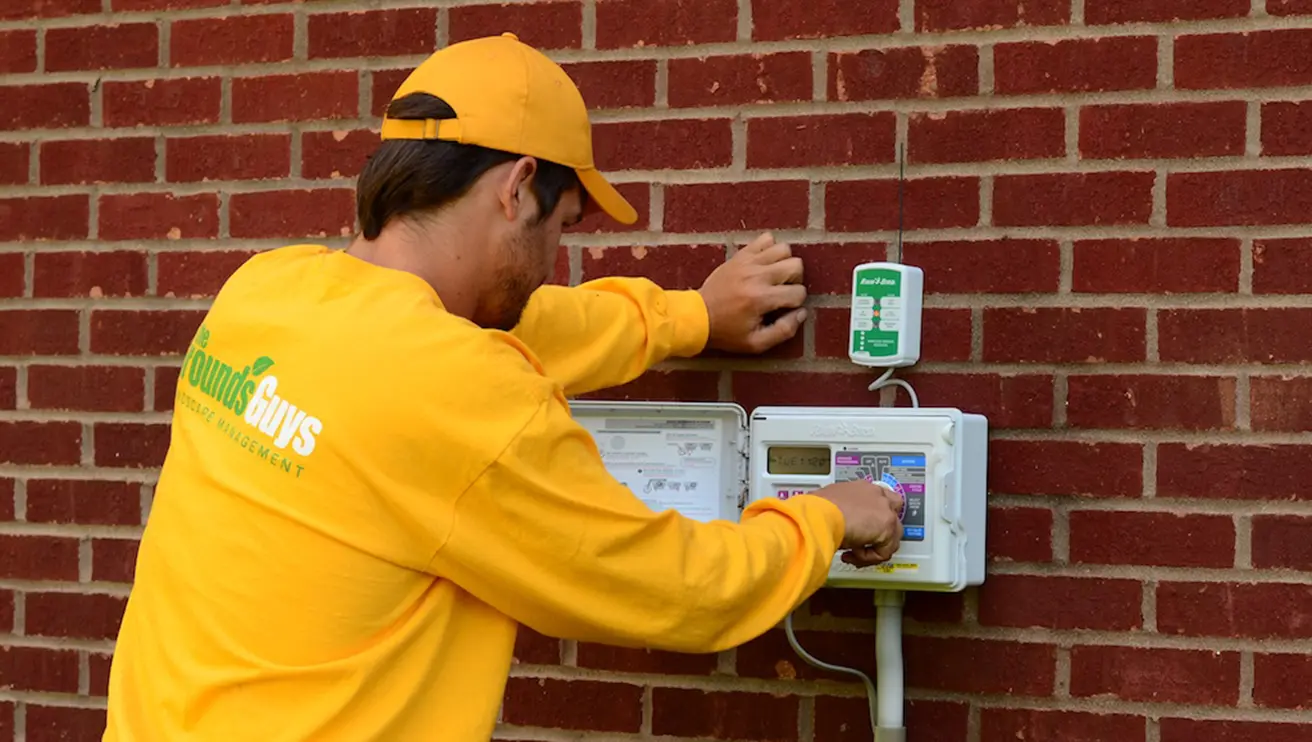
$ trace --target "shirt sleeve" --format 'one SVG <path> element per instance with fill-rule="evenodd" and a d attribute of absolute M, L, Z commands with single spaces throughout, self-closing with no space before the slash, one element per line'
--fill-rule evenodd
<path fill-rule="evenodd" d="M 553 285 L 541 286 L 531 297 L 518 325 L 510 332 L 535 353 L 548 376 L 560 383 L 568 397 L 627 383 L 669 357 L 692 357 L 704 349 L 710 325 L 705 304 L 696 290 L 666 290 L 643 278 L 607 277 L 572 287 Z"/>
<path fill-rule="evenodd" d="M 564 399 L 555 394 L 538 408 L 509 444 L 462 494 L 455 504 L 452 529 L 430 563 L 431 570 L 520 622 L 544 634 L 567 639 L 688 652 L 715 652 L 744 643 L 766 632 L 823 584 L 844 530 L 841 510 L 819 497 L 801 496 L 784 501 L 760 501 L 747 508 L 740 522 L 697 522 L 670 511 L 655 513 L 608 473 L 589 434 L 570 417 Z"/>

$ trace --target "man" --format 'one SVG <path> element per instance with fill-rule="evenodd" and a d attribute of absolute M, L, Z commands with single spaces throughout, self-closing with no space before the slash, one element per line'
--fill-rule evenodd
<path fill-rule="evenodd" d="M 494 727 L 519 623 L 558 638 L 711 653 L 760 636 L 818 588 L 836 551 L 855 564 L 884 562 L 898 546 L 900 501 L 888 490 L 862 481 L 749 508 L 740 523 L 700 523 L 671 512 L 654 513 L 606 472 L 592 439 L 570 416 L 566 396 L 625 383 L 669 356 L 693 356 L 706 347 L 761 351 L 794 335 L 802 319 L 801 262 L 763 235 L 716 270 L 699 291 L 665 291 L 646 280 L 610 278 L 574 288 L 541 285 L 551 275 L 562 230 L 593 208 L 631 224 L 635 212 L 593 167 L 587 112 L 577 90 L 557 64 L 508 35 L 457 44 L 434 54 L 400 87 L 383 126 L 383 143 L 359 178 L 360 235 L 345 252 L 298 244 L 253 257 L 226 282 L 187 352 L 178 388 L 171 444 L 160 478 L 111 672 L 106 741 L 488 740 Z"/>

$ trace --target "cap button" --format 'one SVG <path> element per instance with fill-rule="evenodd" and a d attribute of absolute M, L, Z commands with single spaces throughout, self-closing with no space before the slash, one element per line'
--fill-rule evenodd
<path fill-rule="evenodd" d="M 509 32 L 503 32 L 502 36 L 518 41 L 518 38 L 516 34 Z"/>

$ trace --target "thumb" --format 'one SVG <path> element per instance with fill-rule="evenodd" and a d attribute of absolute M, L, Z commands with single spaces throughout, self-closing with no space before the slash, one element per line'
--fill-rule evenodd
<path fill-rule="evenodd" d="M 752 334 L 752 343 L 763 349 L 771 348 L 795 336 L 807 316 L 807 309 L 799 308 L 780 317 L 771 324 L 758 327 Z"/>

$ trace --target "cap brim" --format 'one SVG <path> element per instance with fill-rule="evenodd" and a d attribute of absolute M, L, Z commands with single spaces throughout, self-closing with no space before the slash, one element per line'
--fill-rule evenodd
<path fill-rule="evenodd" d="M 628 225 L 634 224 L 637 220 L 637 213 L 635 209 L 605 178 L 597 169 L 576 169 L 576 173 L 591 199 L 604 212 L 612 218 L 623 224 Z"/>

